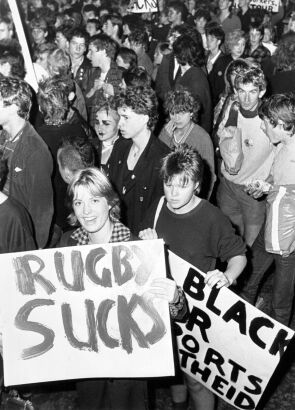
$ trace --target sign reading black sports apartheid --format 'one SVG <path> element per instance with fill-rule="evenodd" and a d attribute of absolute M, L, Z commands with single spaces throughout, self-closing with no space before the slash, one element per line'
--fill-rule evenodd
<path fill-rule="evenodd" d="M 174 375 L 174 367 L 168 303 L 162 299 L 152 298 L 148 292 L 154 278 L 166 276 L 164 249 L 162 240 L 117 243 L 113 244 L 79 246 L 0 255 L 1 274 L 0 279 L 1 314 L 3 334 L 4 368 L 5 385 L 13 385 L 67 379 L 101 377 L 153 377 Z"/>
<path fill-rule="evenodd" d="M 204 281 L 205 275 L 195 267 L 186 262 L 169 251 L 169 262 L 172 275 L 178 284 L 183 287 L 189 304 L 190 313 L 186 323 L 177 325 L 177 338 L 180 364 L 183 370 L 220 397 L 238 409 L 255 409 L 270 379 L 294 333 L 291 329 L 285 327 L 239 297 L 227 288 L 211 289 Z"/>

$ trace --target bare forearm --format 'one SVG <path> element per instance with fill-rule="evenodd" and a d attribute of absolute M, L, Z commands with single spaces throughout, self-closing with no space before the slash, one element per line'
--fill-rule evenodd
<path fill-rule="evenodd" d="M 229 259 L 226 271 L 224 273 L 225 275 L 228 279 L 230 283 L 231 284 L 236 280 L 243 271 L 246 265 L 247 261 L 246 256 L 244 255 L 239 255 Z"/>

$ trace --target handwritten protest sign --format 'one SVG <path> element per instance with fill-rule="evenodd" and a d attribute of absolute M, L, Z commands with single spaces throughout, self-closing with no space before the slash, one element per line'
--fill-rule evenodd
<path fill-rule="evenodd" d="M 250 8 L 259 8 L 264 9 L 269 12 L 278 12 L 279 6 L 279 0 L 251 0 L 250 4 Z"/>
<path fill-rule="evenodd" d="M 131 0 L 129 5 L 128 7 L 128 11 L 132 13 L 139 13 L 156 12 L 158 11 L 157 0 Z"/>
<path fill-rule="evenodd" d="M 154 277 L 166 277 L 163 242 L 158 240 L 62 248 L 0 255 L 0 265 L 1 311 L 3 319 L 4 375 L 6 385 L 13 385 L 55 380 L 98 377 L 153 377 L 174 375 L 174 368 L 168 302 L 146 296 Z"/>
<path fill-rule="evenodd" d="M 177 325 L 177 338 L 180 362 L 182 369 L 223 399 L 238 409 L 255 409 L 270 378 L 279 362 L 282 353 L 293 336 L 294 332 L 271 318 L 243 300 L 226 288 L 212 289 L 204 283 L 204 275 L 197 269 L 169 251 L 169 261 L 171 272 L 177 283 L 183 287 L 189 303 L 190 313 L 186 323 Z"/>

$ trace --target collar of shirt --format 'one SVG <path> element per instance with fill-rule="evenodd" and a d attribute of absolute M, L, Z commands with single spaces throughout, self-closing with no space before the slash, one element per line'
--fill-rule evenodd
<path fill-rule="evenodd" d="M 207 68 L 209 74 L 212 69 L 215 62 L 221 53 L 220 49 L 219 52 L 212 58 L 210 58 L 210 55 L 209 55 L 207 63 Z"/>

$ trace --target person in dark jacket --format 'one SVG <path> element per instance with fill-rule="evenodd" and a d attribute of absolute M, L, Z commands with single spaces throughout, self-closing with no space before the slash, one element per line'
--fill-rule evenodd
<path fill-rule="evenodd" d="M 78 123 L 72 125 L 67 119 L 67 115 L 70 109 L 69 92 L 69 85 L 67 79 L 59 78 L 52 78 L 45 81 L 39 85 L 39 89 L 37 97 L 40 110 L 44 116 L 44 123 L 37 128 L 38 133 L 47 145 L 51 153 L 53 161 L 53 169 L 52 178 L 54 198 L 53 232 L 50 245 L 54 245 L 54 240 L 58 240 L 63 230 L 68 229 L 67 219 L 68 211 L 65 203 L 66 189 L 66 185 L 62 179 L 58 171 L 57 156 L 57 152 L 63 137 L 71 136 L 72 138 L 79 137 L 87 141 L 88 137 L 82 125 Z"/>
<path fill-rule="evenodd" d="M 173 45 L 173 51 L 181 70 L 181 75 L 176 79 L 175 84 L 176 89 L 180 86 L 189 90 L 192 94 L 195 97 L 199 100 L 201 105 L 200 114 L 200 126 L 204 128 L 209 134 L 212 128 L 212 104 L 209 83 L 204 69 L 205 59 L 204 50 L 201 41 L 197 41 L 189 35 L 183 35 L 176 39 Z"/>
<path fill-rule="evenodd" d="M 3 157 L 4 152 L 0 152 L 0 224 L 1 228 L 0 233 L 0 253 L 16 252 L 27 251 L 37 249 L 33 237 L 33 230 L 30 218 L 26 210 L 19 202 L 12 198 L 10 198 L 1 191 L 2 185 L 5 181 L 6 176 L 8 171 L 7 162 Z"/>
<path fill-rule="evenodd" d="M 100 69 L 100 74 L 97 76 L 92 78 L 93 83 L 89 82 L 89 90 L 86 95 L 86 101 L 90 114 L 90 123 L 94 128 L 96 113 L 96 106 L 101 98 L 104 96 L 111 96 L 116 95 L 119 91 L 122 78 L 122 70 L 117 65 L 115 61 L 118 45 L 112 38 L 105 34 L 100 34 L 93 36 L 90 40 L 88 53 L 87 55 L 91 62 L 93 69 Z"/>
<path fill-rule="evenodd" d="M 4 159 L 7 159 L 9 171 L 4 187 L 4 193 L 22 203 L 30 215 L 33 223 L 35 240 L 39 248 L 44 248 L 47 244 L 53 213 L 53 193 L 51 179 L 51 175 L 53 167 L 52 160 L 49 150 L 45 143 L 27 120 L 29 116 L 32 103 L 32 93 L 29 85 L 24 81 L 9 77 L 0 79 L 0 125 L 4 128 L 0 135 L 0 147 L 4 152 Z"/>
<path fill-rule="evenodd" d="M 131 87 L 124 92 L 121 92 L 117 97 L 116 101 L 118 112 L 120 116 L 119 127 L 123 139 L 118 141 L 115 145 L 109 162 L 107 172 L 118 193 L 122 203 L 122 220 L 135 234 L 138 232 L 139 224 L 145 216 L 146 212 L 152 201 L 160 197 L 163 193 L 163 189 L 161 181 L 159 177 L 159 171 L 161 164 L 161 160 L 169 151 L 168 147 L 153 135 L 152 131 L 157 119 L 157 101 L 154 91 L 149 87 Z"/>
<path fill-rule="evenodd" d="M 71 31 L 69 38 L 69 53 L 71 61 L 71 69 L 75 80 L 84 93 L 87 87 L 88 73 L 92 66 L 90 62 L 87 58 L 85 54 L 86 54 L 89 38 L 88 33 L 82 29 L 78 28 Z"/>

